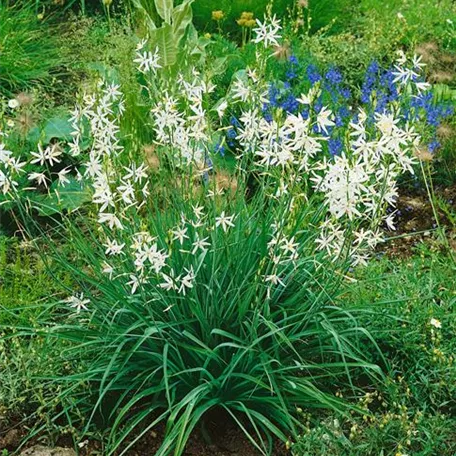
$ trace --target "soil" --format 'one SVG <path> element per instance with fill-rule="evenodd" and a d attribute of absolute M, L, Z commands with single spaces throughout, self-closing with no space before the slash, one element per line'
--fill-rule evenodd
<path fill-rule="evenodd" d="M 398 199 L 396 206 L 397 211 L 395 219 L 396 223 L 396 231 L 385 230 L 386 237 L 390 239 L 379 247 L 378 252 L 393 257 L 407 257 L 412 255 L 414 248 L 419 244 L 430 240 L 432 233 L 436 230 L 437 226 L 432 207 L 426 191 L 421 189 L 409 189 L 402 192 Z M 450 245 L 456 250 L 456 226 L 454 225 L 456 221 L 456 186 L 440 187 L 434 189 L 436 197 L 444 204 L 447 210 L 445 211 L 438 207 L 436 209 L 440 224 L 445 227 L 448 237 Z M 450 220 L 448 213 L 454 213 L 455 220 Z"/>
<path fill-rule="evenodd" d="M 184 456 L 257 456 L 261 453 L 252 445 L 237 425 L 227 416 L 216 414 L 208 417 L 204 436 L 200 429 L 192 433 L 185 450 Z M 20 456 L 71 456 L 67 452 L 71 446 L 71 441 L 68 437 L 62 436 L 53 447 L 42 446 L 34 438 L 21 449 Z M 153 456 L 159 448 L 164 434 L 164 427 L 161 426 L 149 432 L 127 452 L 127 456 Z M 15 451 L 20 445 L 21 441 L 27 437 L 27 429 L 19 428 L 9 426 L 9 430 L 2 431 L 0 426 L 0 450 Z M 99 441 L 83 441 L 79 452 L 79 456 L 103 456 L 103 450 Z M 272 456 L 285 456 L 289 453 L 281 442 L 274 440 Z"/>

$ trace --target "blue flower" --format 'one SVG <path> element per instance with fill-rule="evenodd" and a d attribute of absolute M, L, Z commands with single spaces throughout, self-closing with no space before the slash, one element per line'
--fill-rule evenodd
<path fill-rule="evenodd" d="M 296 78 L 297 76 L 296 72 L 292 69 L 287 70 L 287 71 L 285 76 L 287 80 L 291 80 Z"/>
<path fill-rule="evenodd" d="M 227 138 L 232 139 L 236 138 L 237 135 L 235 129 L 231 128 L 227 130 L 226 134 Z"/>
<path fill-rule="evenodd" d="M 341 87 L 340 92 L 343 98 L 348 100 L 349 99 L 351 98 L 351 92 L 349 88 L 342 88 Z"/>
<path fill-rule="evenodd" d="M 296 65 L 298 64 L 298 60 L 296 56 L 292 55 L 289 57 L 289 61 L 292 65 Z"/>
<path fill-rule="evenodd" d="M 299 103 L 294 96 L 294 95 L 291 94 L 287 96 L 287 97 L 281 104 L 281 106 L 285 111 L 293 113 L 297 111 L 299 107 Z"/>
<path fill-rule="evenodd" d="M 439 141 L 435 140 L 434 140 L 428 144 L 428 148 L 431 153 L 434 153 L 441 145 Z"/>
<path fill-rule="evenodd" d="M 308 108 L 304 108 L 301 112 L 301 115 L 305 121 L 306 120 L 309 118 L 309 110 Z"/>
<path fill-rule="evenodd" d="M 313 85 L 317 82 L 321 80 L 322 78 L 317 69 L 316 66 L 311 64 L 307 68 L 307 76 L 311 84 Z"/>
<path fill-rule="evenodd" d="M 225 154 L 225 148 L 221 143 L 217 143 L 215 146 L 215 152 L 220 154 L 223 157 Z"/>
<path fill-rule="evenodd" d="M 328 148 L 331 155 L 332 156 L 338 155 L 342 152 L 343 148 L 343 142 L 338 138 L 333 138 L 328 141 Z"/>
<path fill-rule="evenodd" d="M 240 127 L 241 125 L 237 118 L 233 116 L 231 116 L 230 120 L 230 124 L 235 127 Z"/>
<path fill-rule="evenodd" d="M 332 66 L 327 72 L 325 76 L 326 81 L 331 84 L 333 85 L 337 85 L 341 83 L 343 79 L 342 75 L 336 67 Z"/>

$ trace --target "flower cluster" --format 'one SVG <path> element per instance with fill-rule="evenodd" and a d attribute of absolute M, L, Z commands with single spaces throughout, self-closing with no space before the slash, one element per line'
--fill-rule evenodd
<path fill-rule="evenodd" d="M 147 186 L 145 182 L 147 176 L 145 163 L 132 162 L 126 166 L 120 164 L 119 157 L 124 151 L 119 138 L 119 122 L 124 111 L 123 98 L 118 86 L 100 81 L 97 92 L 84 96 L 81 105 L 76 107 L 72 114 L 73 134 L 74 138 L 73 149 L 79 152 L 82 146 L 80 138 L 85 137 L 89 138 L 89 145 L 84 146 L 85 155 L 88 159 L 82 163 L 83 173 L 80 177 L 90 183 L 93 189 L 92 201 L 98 208 L 98 221 L 112 229 L 124 229 L 118 214 L 123 210 L 133 208 L 137 210 L 141 203 L 142 199 L 148 196 Z"/>
<path fill-rule="evenodd" d="M 232 88 L 232 103 L 240 113 L 227 133 L 227 143 L 238 156 L 252 155 L 258 172 L 276 176 L 277 188 L 275 196 L 288 191 L 298 182 L 307 194 L 314 193 L 321 195 L 328 208 L 328 215 L 321 227 L 321 233 L 317 243 L 331 255 L 349 254 L 354 264 L 366 262 L 370 251 L 383 239 L 381 226 L 394 230 L 394 207 L 397 196 L 397 182 L 400 175 L 407 172 L 413 174 L 419 151 L 435 118 L 451 114 L 451 109 L 431 102 L 432 96 L 422 74 L 423 63 L 416 56 L 409 62 L 401 52 L 393 70 L 383 71 L 374 63 L 368 69 L 360 100 L 354 100 L 351 91 L 344 85 L 341 73 L 333 66 L 322 76 L 312 64 L 307 67 L 307 90 L 299 96 L 294 92 L 303 86 L 296 75 L 300 72 L 297 59 L 292 55 L 286 83 L 272 83 L 264 93 L 265 76 L 253 70 L 248 71 L 246 80 L 237 79 Z"/>
<path fill-rule="evenodd" d="M 42 203 L 44 197 L 52 194 L 58 196 L 58 192 L 66 187 L 75 178 L 77 171 L 74 158 L 78 153 L 72 150 L 73 143 L 66 144 L 57 137 L 50 137 L 46 132 L 45 127 L 36 127 L 37 135 L 37 141 L 24 141 L 24 138 L 18 140 L 18 124 L 22 118 L 11 111 L 16 109 L 21 105 L 17 99 L 13 99 L 7 104 L 11 112 L 0 113 L 0 121 L 7 119 L 5 127 L 0 133 L 0 204 L 11 207 L 14 203 L 22 198 L 27 198 L 36 203 Z M 25 95 L 16 97 L 21 100 Z"/>
<path fill-rule="evenodd" d="M 397 179 L 405 172 L 413 173 L 416 155 L 428 125 L 437 126 L 440 118 L 450 111 L 432 103 L 428 85 L 422 77 L 422 62 L 416 56 L 409 62 L 402 53 L 393 69 L 384 71 L 375 63 L 369 66 L 359 100 L 355 100 L 336 67 L 331 67 L 322 75 L 314 65 L 306 66 L 304 85 L 299 75 L 304 72 L 295 56 L 290 57 L 285 82 L 269 82 L 265 62 L 270 56 L 269 47 L 279 45 L 281 25 L 276 18 L 263 22 L 257 21 L 254 42 L 258 43 L 257 66 L 236 73 L 227 96 L 214 103 L 215 87 L 207 73 L 194 67 L 171 78 L 162 76 L 159 53 L 147 51 L 147 40 L 138 44 L 134 61 L 141 75 L 143 93 L 149 102 L 154 140 L 154 151 L 169 170 L 182 176 L 186 173 L 200 180 L 208 198 L 219 194 L 207 184 L 209 177 L 218 171 L 214 166 L 214 154 L 225 156 L 228 148 L 237 160 L 236 171 L 244 186 L 249 187 L 252 175 L 261 181 L 260 188 L 278 205 L 285 198 L 291 210 L 301 210 L 313 197 L 326 207 L 326 214 L 320 225 L 316 242 L 321 250 L 334 257 L 349 257 L 354 264 L 365 262 L 373 248 L 382 240 L 382 226 L 394 229 L 394 207 L 397 196 Z M 93 93 L 84 95 L 72 113 L 70 120 L 73 139 L 65 145 L 56 142 L 39 146 L 25 161 L 20 161 L 4 144 L 0 144 L 0 188 L 3 194 L 10 194 L 17 185 L 16 177 L 25 174 L 29 180 L 46 189 L 51 180 L 57 183 L 56 191 L 68 184 L 72 173 L 91 188 L 91 199 L 96 208 L 106 259 L 103 272 L 111 277 L 124 276 L 133 294 L 152 281 L 163 291 L 187 294 L 197 276 L 198 266 L 191 262 L 183 262 L 179 270 L 168 265 L 169 256 L 184 253 L 195 256 L 213 248 L 214 234 L 218 231 L 228 234 L 238 216 L 222 206 L 210 211 L 196 205 L 194 215 L 182 213 L 178 223 L 174 220 L 166 236 L 144 230 L 140 212 L 150 204 L 151 184 L 146 164 L 124 149 L 121 121 L 124 110 L 124 99 L 119 86 L 101 80 Z M 273 265 L 262 275 L 268 287 L 284 285 L 282 266 L 294 261 L 294 239 L 288 240 L 281 230 L 272 233 L 268 264 Z M 64 156 L 78 157 L 82 164 L 78 169 L 64 166 Z M 27 175 L 24 168 L 27 164 L 35 168 Z M 118 265 L 131 262 L 127 272 Z"/>
<path fill-rule="evenodd" d="M 210 139 L 210 128 L 206 111 L 203 105 L 204 96 L 212 92 L 215 87 L 212 83 L 205 83 L 201 75 L 197 70 L 193 70 L 191 80 L 186 80 L 181 76 L 177 82 L 176 89 L 172 95 L 165 89 L 165 96 L 152 107 L 151 111 L 153 119 L 157 145 L 171 153 L 171 157 L 177 166 L 187 166 L 193 163 L 198 171 L 206 168 Z"/>

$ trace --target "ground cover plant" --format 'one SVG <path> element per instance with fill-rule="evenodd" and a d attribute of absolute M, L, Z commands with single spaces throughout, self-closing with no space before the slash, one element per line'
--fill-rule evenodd
<path fill-rule="evenodd" d="M 0 113 L 0 215 L 2 224 L 0 302 L 0 447 L 6 454 L 43 441 L 64 444 L 83 454 L 191 454 L 195 438 L 202 440 L 197 454 L 228 454 L 217 441 L 227 428 L 244 444 L 239 454 L 350 455 L 452 455 L 455 449 L 454 284 L 455 255 L 453 59 L 454 29 L 451 2 L 431 5 L 425 19 L 416 3 L 379 5 L 376 1 L 358 3 L 351 18 L 343 16 L 351 2 L 291 2 L 285 8 L 274 2 L 250 8 L 243 2 L 210 10 L 203 1 L 122 2 L 2 5 L 3 15 L 18 22 L 24 13 L 23 32 L 31 36 L 36 24 L 48 44 L 56 37 L 48 30 L 65 30 L 59 43 L 52 43 L 46 72 L 18 80 L 10 59 L 0 63 L 5 83 Z M 29 39 L 10 30 L 5 34 L 7 46 Z M 46 86 L 57 62 L 64 71 L 53 87 Z M 25 46 L 21 55 L 34 63 L 37 49 Z M 429 25 L 425 37 L 417 33 L 419 17 Z M 407 226 L 413 221 L 416 233 L 412 251 Z M 412 215 L 419 204 L 426 221 Z"/>

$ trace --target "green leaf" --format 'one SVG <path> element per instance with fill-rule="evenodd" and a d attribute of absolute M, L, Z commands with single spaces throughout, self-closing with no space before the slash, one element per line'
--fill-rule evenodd
<path fill-rule="evenodd" d="M 224 73 L 225 69 L 226 69 L 226 65 L 228 58 L 228 56 L 223 56 L 225 57 L 220 57 L 216 58 L 212 64 L 211 71 L 214 77 L 221 74 Z"/>
<path fill-rule="evenodd" d="M 68 212 L 72 212 L 91 200 L 91 192 L 83 183 L 78 181 L 74 177 L 69 177 L 70 182 L 62 186 L 56 180 L 51 186 L 50 193 L 47 195 L 36 195 L 30 198 L 41 216 L 49 216 L 66 211 Z"/>
<path fill-rule="evenodd" d="M 55 117 L 48 120 L 44 126 L 43 131 L 44 134 L 43 141 L 46 145 L 48 143 L 53 139 L 58 139 L 66 141 L 71 141 L 72 137 L 71 132 L 72 134 L 73 129 L 69 120 L 69 115 L 64 117 Z"/>
<path fill-rule="evenodd" d="M 188 26 L 191 24 L 193 16 L 191 4 L 193 3 L 193 0 L 186 0 L 180 5 L 179 5 L 174 9 L 172 17 L 173 20 L 172 23 L 173 32 L 176 44 L 178 45 L 184 36 Z"/>
<path fill-rule="evenodd" d="M 155 23 L 149 11 L 147 11 L 140 0 L 132 0 L 133 6 L 137 9 L 139 14 L 141 15 L 144 22 L 150 30 L 154 30 L 157 28 Z"/>
<path fill-rule="evenodd" d="M 173 9 L 173 0 L 155 0 L 155 6 L 159 15 L 167 24 L 171 24 L 171 16 Z"/>
<path fill-rule="evenodd" d="M 100 62 L 92 62 L 87 64 L 87 67 L 92 70 L 98 72 L 103 79 L 108 82 L 116 84 L 120 84 L 120 75 L 118 70 L 104 64 Z"/>
<path fill-rule="evenodd" d="M 71 141 L 72 137 L 71 133 L 73 129 L 69 120 L 69 116 L 67 115 L 60 117 L 54 117 L 50 119 L 41 127 L 36 127 L 30 130 L 27 137 L 28 141 L 32 143 L 36 143 L 40 142 L 43 144 L 48 144 L 52 139 L 56 139 L 64 141 Z"/>
<path fill-rule="evenodd" d="M 150 35 L 150 42 L 152 48 L 158 47 L 160 58 L 160 64 L 164 67 L 173 66 L 177 59 L 177 49 L 171 25 L 165 23 L 163 26 L 158 29 L 152 31 Z"/>

